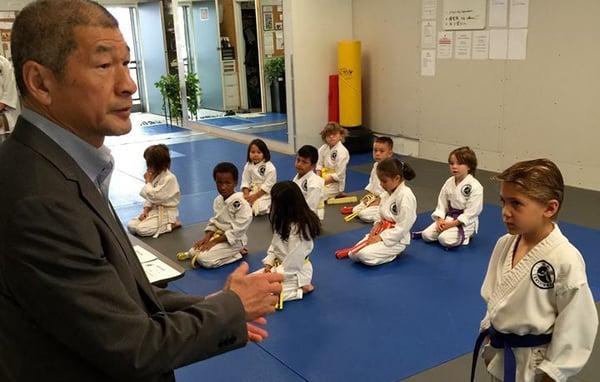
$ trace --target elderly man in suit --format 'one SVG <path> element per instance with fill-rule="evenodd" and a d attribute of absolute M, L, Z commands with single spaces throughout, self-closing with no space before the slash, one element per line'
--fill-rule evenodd
<path fill-rule="evenodd" d="M 126 134 L 130 129 L 131 96 L 137 88 L 128 75 L 129 50 L 114 19 L 103 7 L 87 0 L 40 0 L 25 7 L 15 20 L 11 42 L 17 83 L 24 98 L 24 109 L 10 138 L 0 146 L 0 364 L 0 381 L 173 381 L 175 368 L 243 346 L 250 340 L 260 341 L 268 333 L 251 322 L 264 323 L 264 315 L 273 312 L 282 276 L 275 274 L 247 275 L 248 266 L 244 263 L 229 277 L 223 290 L 207 297 L 190 296 L 153 287 L 146 278 L 126 234 L 108 200 L 108 189 L 113 163 L 111 153 L 103 144 L 105 136 Z"/>

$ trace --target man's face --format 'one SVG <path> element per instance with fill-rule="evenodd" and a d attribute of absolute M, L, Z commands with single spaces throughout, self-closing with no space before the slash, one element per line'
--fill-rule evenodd
<path fill-rule="evenodd" d="M 131 128 L 130 116 L 132 103 L 132 95 L 137 89 L 128 72 L 129 50 L 119 30 L 115 28 L 91 27 L 74 27 L 74 34 L 77 47 L 67 60 L 62 78 L 56 79 L 51 90 L 51 103 L 48 107 L 49 114 L 63 127 L 73 132 L 89 143 L 97 147 L 101 146 L 105 136 L 127 134 Z"/>

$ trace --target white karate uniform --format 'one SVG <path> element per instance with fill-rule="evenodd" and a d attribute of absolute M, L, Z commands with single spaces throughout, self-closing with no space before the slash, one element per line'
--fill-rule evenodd
<path fill-rule="evenodd" d="M 402 182 L 391 195 L 386 192 L 383 193 L 379 208 L 379 212 L 381 219 L 395 222 L 395 227 L 384 230 L 380 235 L 382 241 L 367 246 L 353 254 L 349 254 L 349 258 L 355 261 L 359 261 L 367 265 L 379 265 L 392 261 L 410 244 L 411 236 L 410 231 L 416 219 L 416 212 L 417 204 L 416 199 L 411 189 Z M 361 242 L 368 239 L 367 233 Z"/>
<path fill-rule="evenodd" d="M 463 244 L 468 244 L 469 240 L 478 230 L 478 217 L 483 209 L 483 187 L 476 178 L 469 174 L 457 185 L 454 176 L 450 177 L 444 184 L 439 194 L 436 210 L 431 215 L 434 222 L 422 232 L 422 239 L 429 242 L 438 241 L 443 247 L 454 247 L 461 244 L 461 236 L 458 227 L 453 227 L 440 233 L 436 229 L 436 225 L 435 221 L 439 218 L 443 218 L 447 221 L 455 221 L 451 216 L 447 216 L 449 202 L 453 209 L 464 210 L 457 218 L 461 223 L 464 233 L 464 240 Z"/>
<path fill-rule="evenodd" d="M 283 297 L 284 301 L 302 299 L 303 295 L 302 287 L 311 284 L 313 270 L 312 263 L 307 259 L 313 248 L 313 240 L 304 240 L 297 230 L 297 226 L 292 224 L 290 235 L 287 241 L 283 241 L 278 233 L 274 233 L 272 241 L 267 251 L 267 255 L 263 260 L 263 264 L 273 266 L 275 259 L 280 260 L 280 265 L 270 270 L 284 275 L 283 288 Z"/>
<path fill-rule="evenodd" d="M 493 251 L 480 294 L 487 304 L 487 312 L 481 323 L 481 332 L 493 325 L 498 332 L 525 335 L 553 334 L 549 344 L 536 348 L 513 348 L 517 364 L 516 380 L 522 382 L 537 381 L 541 372 L 545 373 L 555 381 L 563 382 L 580 371 L 586 363 L 592 351 L 598 324 L 598 317 L 592 294 L 588 286 L 584 261 L 579 251 L 572 245 L 555 224 L 553 232 L 532 249 L 512 268 L 513 253 L 519 236 L 507 234 L 499 239 Z M 485 345 L 482 357 L 489 362 L 488 371 L 494 378 L 503 380 L 504 350 Z"/>
<path fill-rule="evenodd" d="M 0 102 L 6 105 L 4 109 L 0 113 L 4 114 L 8 122 L 9 132 L 13 130 L 20 113 L 20 107 L 19 96 L 13 69 L 11 62 L 0 54 Z M 1 130 L 0 134 L 4 132 Z"/>
<path fill-rule="evenodd" d="M 341 141 L 334 146 L 330 148 L 328 144 L 323 145 L 318 149 L 319 157 L 316 168 L 317 171 L 322 171 L 324 167 L 331 169 L 335 172 L 330 174 L 335 181 L 325 186 L 324 195 L 325 200 L 331 197 L 334 197 L 345 190 L 346 168 L 350 158 L 349 153 Z"/>
<path fill-rule="evenodd" d="M 127 228 L 132 234 L 136 234 L 140 236 L 153 236 L 157 237 L 161 234 L 172 230 L 172 225 L 176 222 L 179 215 L 178 208 L 180 201 L 180 191 L 177 178 L 171 171 L 167 169 L 156 176 L 152 182 L 146 183 L 139 194 L 145 199 L 144 207 L 150 207 L 151 209 L 144 220 L 140 221 L 137 217 L 132 219 L 128 223 Z"/>
<path fill-rule="evenodd" d="M 207 251 L 200 252 L 192 247 L 188 252 L 192 257 L 197 255 L 196 259 L 198 264 L 207 268 L 215 268 L 238 260 L 242 258 L 240 251 L 247 243 L 247 231 L 252 221 L 252 209 L 248 202 L 244 199 L 242 192 L 236 192 L 223 201 L 223 196 L 219 195 L 215 198 L 213 205 L 214 215 L 209 221 L 205 228 L 205 232 L 211 231 L 215 232 L 219 230 L 223 231 L 227 241 L 217 244 Z"/>
<path fill-rule="evenodd" d="M 252 194 L 258 191 L 259 189 L 265 192 L 266 194 L 257 199 L 252 206 L 252 210 L 255 216 L 269 213 L 271 204 L 271 198 L 270 193 L 272 186 L 276 183 L 277 179 L 276 169 L 271 161 L 262 161 L 257 164 L 247 162 L 244 167 L 242 178 L 241 189 L 248 188 Z"/>
<path fill-rule="evenodd" d="M 353 212 L 359 212 L 358 218 L 367 223 L 372 223 L 379 220 L 379 207 L 378 205 L 366 207 L 362 202 L 353 207 Z M 365 188 L 366 191 L 376 196 L 381 197 L 381 194 L 385 192 L 385 191 L 381 186 L 376 170 L 379 162 L 375 162 L 371 171 L 368 185 Z"/>
<path fill-rule="evenodd" d="M 310 209 L 317 214 L 321 221 L 324 219 L 324 198 L 323 194 L 324 190 L 324 180 L 312 171 L 310 171 L 300 178 L 296 175 L 293 180 L 299 187 Z"/>

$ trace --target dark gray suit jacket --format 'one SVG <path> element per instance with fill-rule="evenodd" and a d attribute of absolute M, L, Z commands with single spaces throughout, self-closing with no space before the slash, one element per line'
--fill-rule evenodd
<path fill-rule="evenodd" d="M 235 292 L 223 292 L 206 299 L 159 289 L 149 284 L 121 224 L 115 220 L 109 206 L 95 186 L 70 156 L 45 134 L 21 117 L 12 136 L 0 146 L 0 381 L 174 381 L 173 369 L 242 346 L 248 341 L 243 306 Z"/>

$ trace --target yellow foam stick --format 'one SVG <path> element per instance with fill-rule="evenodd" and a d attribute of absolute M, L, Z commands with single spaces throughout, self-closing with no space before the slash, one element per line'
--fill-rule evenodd
<path fill-rule="evenodd" d="M 370 193 L 366 195 L 361 199 L 360 203 L 364 205 L 363 209 L 368 207 L 379 198 L 375 195 Z M 355 218 L 355 217 L 359 215 L 360 211 L 362 211 L 362 209 L 361 209 L 357 211 L 344 217 L 344 222 L 348 222 Z"/>
<path fill-rule="evenodd" d="M 358 202 L 358 198 L 355 196 L 345 196 L 347 197 L 333 198 L 335 197 L 329 198 L 326 203 L 330 205 L 339 204 L 354 203 Z"/>
<path fill-rule="evenodd" d="M 278 297 L 278 301 L 274 308 L 277 310 L 283 310 L 283 305 L 284 301 L 283 296 L 283 287 L 282 289 L 282 293 L 281 291 Z M 277 258 L 275 258 L 273 263 L 272 270 L 272 271 L 278 267 L 280 264 L 281 266 L 281 261 Z"/>
<path fill-rule="evenodd" d="M 335 170 L 332 168 L 325 167 L 321 169 L 321 176 L 324 180 L 325 179 L 333 174 L 335 174 Z"/>

